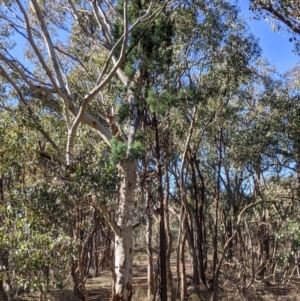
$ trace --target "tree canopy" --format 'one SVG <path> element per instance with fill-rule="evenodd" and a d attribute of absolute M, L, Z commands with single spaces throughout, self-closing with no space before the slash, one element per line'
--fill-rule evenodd
<path fill-rule="evenodd" d="M 299 70 L 298 65 L 282 76 L 262 57 L 258 41 L 240 16 L 237 3 L 229 0 L 179 1 L 143 0 L 57 0 L 1 1 L 0 15 L 0 297 L 5 301 L 22 294 L 39 292 L 41 301 L 71 286 L 74 294 L 83 301 L 92 300 L 88 279 L 95 276 L 99 288 L 103 280 L 102 271 L 109 270 L 111 274 L 111 300 L 126 301 L 140 299 L 143 289 L 136 286 L 135 271 L 147 274 L 147 290 L 143 296 L 150 300 L 184 300 L 206 294 L 215 301 L 234 288 L 240 297 L 252 292 L 257 299 L 260 285 L 274 279 L 273 285 L 292 283 L 295 272 L 299 273 L 299 174 L 300 170 L 299 111 Z M 252 0 L 251 9 L 270 15 L 285 24 L 296 36 L 300 32 L 297 1 L 264 1 Z M 140 270 L 136 262 L 140 257 Z"/>

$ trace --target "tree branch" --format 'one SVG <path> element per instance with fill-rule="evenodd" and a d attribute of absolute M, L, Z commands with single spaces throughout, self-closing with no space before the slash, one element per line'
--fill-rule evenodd
<path fill-rule="evenodd" d="M 103 204 L 101 204 L 99 205 L 98 199 L 96 195 L 92 195 L 92 204 L 95 209 L 102 213 L 106 221 L 110 226 L 113 231 L 114 231 L 115 235 L 120 236 L 121 232 L 121 231 L 116 221 L 112 221 L 110 218 L 110 216 L 106 206 Z"/>
<path fill-rule="evenodd" d="M 49 94 L 52 93 L 56 93 L 55 89 L 46 86 L 33 84 L 30 80 L 38 81 L 29 75 L 24 73 L 18 66 L 19 62 L 18 62 L 15 60 L 10 59 L 6 57 L 2 54 L 0 52 L 0 58 L 14 70 L 19 74 L 27 85 L 33 90 L 34 90 L 47 93 Z M 24 67 L 20 64 L 23 68 L 24 70 Z"/>

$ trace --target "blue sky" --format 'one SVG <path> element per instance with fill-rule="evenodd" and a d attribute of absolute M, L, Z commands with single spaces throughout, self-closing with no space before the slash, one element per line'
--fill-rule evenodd
<path fill-rule="evenodd" d="M 269 22 L 262 20 L 254 20 L 254 14 L 248 9 L 249 5 L 249 0 L 239 0 L 238 2 L 241 8 L 240 16 L 245 19 L 248 24 L 251 31 L 255 36 L 259 38 L 261 47 L 263 51 L 262 56 L 266 57 L 271 64 L 277 67 L 278 71 L 282 74 L 297 64 L 300 60 L 300 56 L 295 55 L 293 52 L 294 46 L 294 42 L 289 42 L 289 38 L 293 36 L 283 29 L 281 32 L 273 32 L 270 27 L 270 19 Z M 23 50 L 25 44 L 23 40 L 18 39 L 18 47 L 15 48 L 14 54 L 17 58 L 21 58 L 23 56 L 21 54 Z"/>
<path fill-rule="evenodd" d="M 255 36 L 259 38 L 261 47 L 263 51 L 262 56 L 266 57 L 271 64 L 277 67 L 278 71 L 282 74 L 294 66 L 300 61 L 300 57 L 293 53 L 294 43 L 288 40 L 293 36 L 285 30 L 281 30 L 280 32 L 273 32 L 270 26 L 270 19 L 268 22 L 264 20 L 253 20 L 254 14 L 248 9 L 249 5 L 249 0 L 240 0 L 241 10 L 241 17 L 244 17 L 246 21 L 249 25 L 251 31 Z"/>

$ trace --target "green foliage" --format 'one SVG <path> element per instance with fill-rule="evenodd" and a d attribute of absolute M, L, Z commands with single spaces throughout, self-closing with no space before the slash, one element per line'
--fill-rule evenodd
<path fill-rule="evenodd" d="M 300 34 L 300 26 L 297 13 L 299 10 L 299 2 L 294 0 L 275 0 L 270 3 L 263 0 L 250 0 L 250 8 L 254 11 L 256 11 L 259 17 L 271 16 L 276 22 L 274 25 L 274 21 L 272 25 L 274 31 L 279 31 L 284 24 L 288 29 L 290 31 L 296 34 Z"/>
<path fill-rule="evenodd" d="M 140 158 L 144 155 L 145 151 L 145 147 L 142 141 L 140 141 L 136 139 L 133 143 L 131 148 L 130 151 L 130 156 L 134 158 Z"/>
<path fill-rule="evenodd" d="M 147 97 L 146 102 L 149 107 L 150 111 L 153 112 L 157 113 L 159 115 L 164 115 L 171 107 L 176 105 L 177 103 L 178 105 L 178 97 L 175 95 L 167 91 L 163 91 L 162 93 L 156 93 L 155 91 L 151 90 L 150 90 Z"/>
<path fill-rule="evenodd" d="M 292 203 L 299 195 L 298 173 L 300 158 L 299 70 L 294 70 L 280 79 L 261 62 L 253 63 L 260 53 L 256 39 L 247 32 L 244 22 L 238 18 L 238 10 L 231 1 L 205 0 L 187 2 L 171 12 L 173 4 L 168 6 L 158 15 L 140 24 L 130 32 L 125 62 L 120 67 L 129 78 L 129 86 L 124 88 L 116 76 L 89 103 L 87 112 L 107 126 L 107 118 L 114 118 L 122 130 L 122 138 L 116 135 L 111 140 L 111 148 L 105 146 L 91 128 L 81 124 L 78 129 L 71 166 L 65 166 L 64 152 L 67 138 L 64 116 L 64 102 L 59 99 L 56 93 L 32 92 L 16 71 L 10 73 L 33 112 L 29 113 L 25 106 L 16 105 L 17 94 L 6 82 L 1 83 L 0 134 L 0 177 L 4 179 L 4 196 L 0 206 L 0 250 L 9 250 L 9 269 L 6 273 L 20 288 L 46 286 L 46 279 L 40 275 L 45 267 L 55 268 L 55 286 L 60 288 L 71 263 L 78 259 L 78 246 L 100 225 L 109 226 L 91 195 L 98 195 L 100 204 L 105 204 L 110 210 L 111 222 L 118 219 L 117 197 L 120 180 L 117 165 L 125 160 L 140 159 L 139 168 L 145 175 L 134 193 L 136 206 L 134 210 L 142 216 L 145 212 L 144 184 L 148 190 L 152 209 L 157 209 L 158 189 L 157 177 L 146 174 L 155 174 L 156 162 L 162 167 L 163 197 L 168 196 L 170 205 L 180 210 L 182 191 L 189 205 L 190 223 L 195 229 L 200 219 L 206 236 L 201 247 L 206 259 L 211 256 L 215 217 L 219 216 L 222 224 L 218 229 L 216 253 L 220 252 L 230 234 L 239 213 L 247 205 L 258 200 L 274 200 L 277 206 L 262 204 L 244 215 L 250 227 L 255 227 L 255 223 L 271 226 L 277 244 L 282 248 L 279 252 L 285 260 L 300 246 L 298 210 Z M 96 30 L 94 43 L 79 31 L 79 26 L 72 27 L 59 19 L 67 15 L 52 9 L 50 1 L 44 1 L 51 17 L 57 17 L 61 31 L 65 25 L 73 33 L 61 41 L 53 34 L 56 45 L 64 52 L 56 50 L 76 105 L 80 105 L 83 99 L 95 86 L 110 50 L 106 48 L 100 51 L 99 39 L 104 39 L 92 13 L 83 1 L 74 1 L 84 30 Z M 141 114 L 141 131 L 137 131 L 134 141 L 130 145 L 124 138 L 129 131 L 129 105 L 124 103 L 130 86 Z M 129 2 L 129 21 L 130 25 L 148 9 L 149 1 L 135 0 Z M 30 78 L 40 78 L 49 88 L 51 84 L 34 54 L 26 53 L 34 67 Z M 232 252 L 240 262 L 246 258 L 247 252 L 240 256 L 236 250 L 243 252 L 240 242 L 250 240 L 239 237 L 226 252 L 229 261 Z M 123 23 L 116 17 L 113 24 L 114 42 L 123 35 Z M 41 133 L 44 129 L 59 147 L 56 153 Z M 246 233 L 246 223 L 239 226 L 240 235 L 252 238 L 253 228 Z M 284 250 L 284 240 L 287 235 L 293 240 L 291 253 Z M 262 212 L 268 208 L 270 212 L 267 223 L 261 223 Z M 174 226 L 172 235 L 176 236 L 180 221 L 170 220 Z M 119 0 L 116 9 L 122 16 L 124 0 Z M 9 16 L 1 19 L 2 26 L 15 30 L 4 20 L 11 20 Z M 183 172 L 183 190 L 179 189 L 179 170 Z M 47 17 L 46 24 L 55 34 L 55 25 Z M 166 2 L 154 1 L 153 12 Z M 10 61 L 3 68 L 8 71 L 16 65 Z M 34 23 L 34 34 L 38 33 L 38 23 Z M 144 77 L 136 81 L 139 69 Z M 2 37 L 5 41 L 9 33 L 3 33 Z M 196 119 L 191 119 L 195 108 Z M 158 141 L 153 138 L 157 130 Z M 286 199 L 291 200 L 291 205 L 287 205 Z M 187 162 L 183 162 L 185 150 Z M 284 172 L 291 169 L 289 176 Z M 110 61 L 108 71 L 113 67 Z M 253 244 L 258 242 L 253 236 Z M 120 46 L 114 55 L 119 54 Z"/>
<path fill-rule="evenodd" d="M 129 115 L 129 104 L 125 104 L 127 103 L 123 104 L 119 107 L 118 114 L 118 118 L 120 123 L 122 123 Z"/>
<path fill-rule="evenodd" d="M 118 163 L 126 159 L 133 159 L 133 158 L 137 159 L 141 157 L 144 154 L 145 150 L 142 139 L 142 135 L 141 134 L 137 134 L 137 136 L 135 140 L 130 147 L 129 151 L 128 149 L 128 145 L 126 142 L 120 141 L 114 137 L 111 141 L 110 163 L 114 166 Z"/>
<path fill-rule="evenodd" d="M 135 73 L 136 69 L 140 67 L 139 65 L 146 66 L 147 72 L 155 74 L 160 74 L 167 70 L 172 61 L 172 39 L 174 31 L 173 22 L 168 13 L 164 10 L 156 17 L 154 21 L 145 22 L 138 25 L 131 33 L 129 39 L 128 52 L 126 57 L 126 61 L 123 68 L 127 76 L 132 79 Z M 148 1 L 131 1 L 129 8 L 129 20 L 134 20 L 142 14 L 140 13 L 148 7 Z M 120 38 L 123 33 L 123 27 L 120 21 L 116 20 L 114 24 L 114 37 L 116 42 Z M 121 14 L 123 13 L 123 1 L 118 1 L 118 7 Z M 159 1 L 153 8 L 153 11 L 159 7 Z M 120 53 L 120 47 L 115 52 Z"/>
<path fill-rule="evenodd" d="M 123 160 L 125 160 L 127 152 L 127 143 L 117 140 L 114 136 L 111 141 L 111 147 L 110 162 L 112 165 L 116 165 L 119 162 Z"/>

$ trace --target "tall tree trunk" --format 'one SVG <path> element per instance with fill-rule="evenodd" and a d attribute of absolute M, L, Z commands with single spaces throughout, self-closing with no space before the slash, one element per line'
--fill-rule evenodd
<path fill-rule="evenodd" d="M 192 270 L 193 284 L 198 286 L 200 284 L 199 271 L 199 250 L 197 250 L 196 243 L 197 245 L 198 236 L 197 231 L 196 232 L 195 238 L 194 235 L 194 229 L 192 221 L 195 221 L 196 230 L 197 230 L 199 231 L 198 209 L 199 205 L 197 189 L 197 184 L 195 174 L 194 163 L 193 165 L 194 158 L 189 155 L 191 155 L 190 148 L 188 148 L 188 162 L 190 169 L 192 184 L 192 198 L 194 201 L 194 218 L 190 212 L 189 213 L 189 223 L 190 227 L 189 227 L 187 235 L 187 239 L 189 250 L 190 255 L 192 263 Z"/>
<path fill-rule="evenodd" d="M 261 224 L 259 225 L 258 234 L 259 238 L 260 254 L 260 264 L 258 268 L 257 277 L 264 279 L 262 278 L 264 278 L 267 267 L 270 257 L 269 235 L 269 227 L 267 223 L 267 217 L 266 219 L 267 213 L 267 209 L 264 209 L 261 218 Z"/>
<path fill-rule="evenodd" d="M 0 249 L 0 273 L 6 270 L 7 272 L 8 264 L 8 252 L 4 251 L 5 250 Z M 0 278 L 0 300 L 7 301 L 9 300 L 9 297 L 4 287 L 5 287 L 5 283 L 3 279 Z M 4 206 L 4 190 L 3 177 L 0 177 L 0 205 Z M 2 226 L 4 219 L 5 218 L 0 215 L 0 226 Z"/>
<path fill-rule="evenodd" d="M 126 159 L 118 166 L 119 168 L 120 176 L 122 177 L 120 189 L 120 196 L 117 216 L 118 214 L 118 219 L 117 223 L 119 231 L 115 232 L 115 290 L 113 300 L 118 301 L 130 301 L 132 296 L 132 271 L 133 249 L 133 223 L 134 201 L 134 196 L 133 196 L 136 184 L 136 174 L 137 162 L 133 159 Z"/>
<path fill-rule="evenodd" d="M 3 187 L 3 180 L 1 176 L 0 179 L 0 203 L 2 206 L 4 202 Z M 3 281 L 4 280 L 0 279 L 0 295 L 1 299 L 6 300 L 7 300 L 7 297 L 4 290 L 3 285 Z M 3 254 L 2 256 L 2 251 L 0 248 L 0 272 L 1 272 L 3 264 L 2 265 L 3 258 L 2 260 Z M 2 227 L 2 218 L 0 215 L 0 224 Z"/>
<path fill-rule="evenodd" d="M 202 282 L 207 286 L 206 279 L 205 270 L 205 266 L 204 262 L 205 258 L 203 250 L 203 246 L 206 242 L 204 233 L 204 214 L 203 214 L 205 199 L 205 188 L 204 179 L 200 170 L 198 162 L 195 160 L 192 168 L 193 170 L 193 180 L 195 183 L 194 185 L 196 185 L 196 177 L 194 170 L 194 164 L 195 164 L 200 181 L 200 204 L 198 204 L 198 199 L 197 197 L 196 214 L 197 214 L 196 219 L 197 241 L 196 239 L 197 247 L 197 252 L 199 268 L 200 277 Z"/>
<path fill-rule="evenodd" d="M 117 211 L 118 220 L 117 225 L 118 229 L 115 233 L 115 263 L 114 267 L 115 271 L 115 290 L 113 298 L 118 301 L 130 301 L 132 296 L 132 272 L 133 250 L 133 223 L 134 201 L 134 193 L 136 185 L 137 165 L 137 160 L 132 152 L 132 146 L 135 140 L 136 133 L 139 126 L 141 115 L 136 100 L 134 92 L 129 87 L 127 94 L 130 119 L 127 146 L 126 159 L 123 160 L 118 164 L 119 174 L 121 178 L 119 198 L 119 205 Z M 118 73 L 119 77 L 124 84 L 129 84 L 128 79 L 119 68 Z"/>
<path fill-rule="evenodd" d="M 157 182 L 158 196 L 160 207 L 159 233 L 160 239 L 160 254 L 159 252 L 160 260 L 160 290 L 159 288 L 160 293 L 160 297 L 161 301 L 167 301 L 167 293 L 168 289 L 167 284 L 167 255 L 166 253 L 167 249 L 166 242 L 165 219 L 164 197 L 163 188 L 163 178 L 161 162 L 161 152 L 157 122 L 156 116 L 157 115 L 153 114 L 153 121 L 155 125 L 154 128 L 155 144 L 156 162 Z"/>
<path fill-rule="evenodd" d="M 199 285 L 199 278 L 198 263 L 196 254 L 195 249 L 194 241 L 193 236 L 193 230 L 191 230 L 189 226 L 186 227 L 188 228 L 187 231 L 186 238 L 188 246 L 188 249 L 191 260 L 192 268 L 192 272 L 193 284 L 195 285 Z"/>
<path fill-rule="evenodd" d="M 219 140 L 217 145 L 218 153 L 217 177 L 216 189 L 215 206 L 215 218 L 214 222 L 213 245 L 213 281 L 212 285 L 213 293 L 213 301 L 218 301 L 218 289 L 219 273 L 219 269 L 217 269 L 218 259 L 218 232 L 219 222 L 218 224 L 219 214 L 220 193 L 221 179 L 222 156 L 222 152 L 223 130 L 223 126 L 221 122 L 219 123 L 220 129 Z"/>
<path fill-rule="evenodd" d="M 165 196 L 164 200 L 165 216 L 165 221 L 164 219 L 166 233 L 167 241 L 166 261 L 167 267 L 168 290 L 168 300 L 175 301 L 176 297 L 173 285 L 173 276 L 172 274 L 170 261 L 171 261 L 172 246 L 173 238 L 172 240 L 172 235 L 170 230 L 169 215 L 169 178 L 168 173 L 166 173 L 165 186 Z"/>
<path fill-rule="evenodd" d="M 176 291 L 176 295 L 177 299 L 179 297 L 180 289 L 180 250 L 182 231 L 182 227 L 181 225 L 183 217 L 183 205 L 181 204 L 180 214 L 178 219 L 179 223 L 178 235 L 177 246 L 176 263 L 176 270 L 177 282 Z"/>
<path fill-rule="evenodd" d="M 147 282 L 148 286 L 147 290 L 147 294 L 148 300 L 152 300 L 153 299 L 154 291 L 154 276 L 153 271 L 154 273 L 153 262 L 152 241 L 152 221 L 150 211 L 150 205 L 149 194 L 147 191 L 146 196 L 146 233 L 147 253 L 147 263 L 148 267 Z"/>
<path fill-rule="evenodd" d="M 185 210 L 184 208 L 184 212 L 182 221 L 181 225 L 182 229 L 182 234 L 181 234 L 179 250 L 180 266 L 180 299 L 182 300 L 186 300 L 187 296 L 186 274 L 185 261 L 185 245 L 187 233 L 187 219 Z"/>

